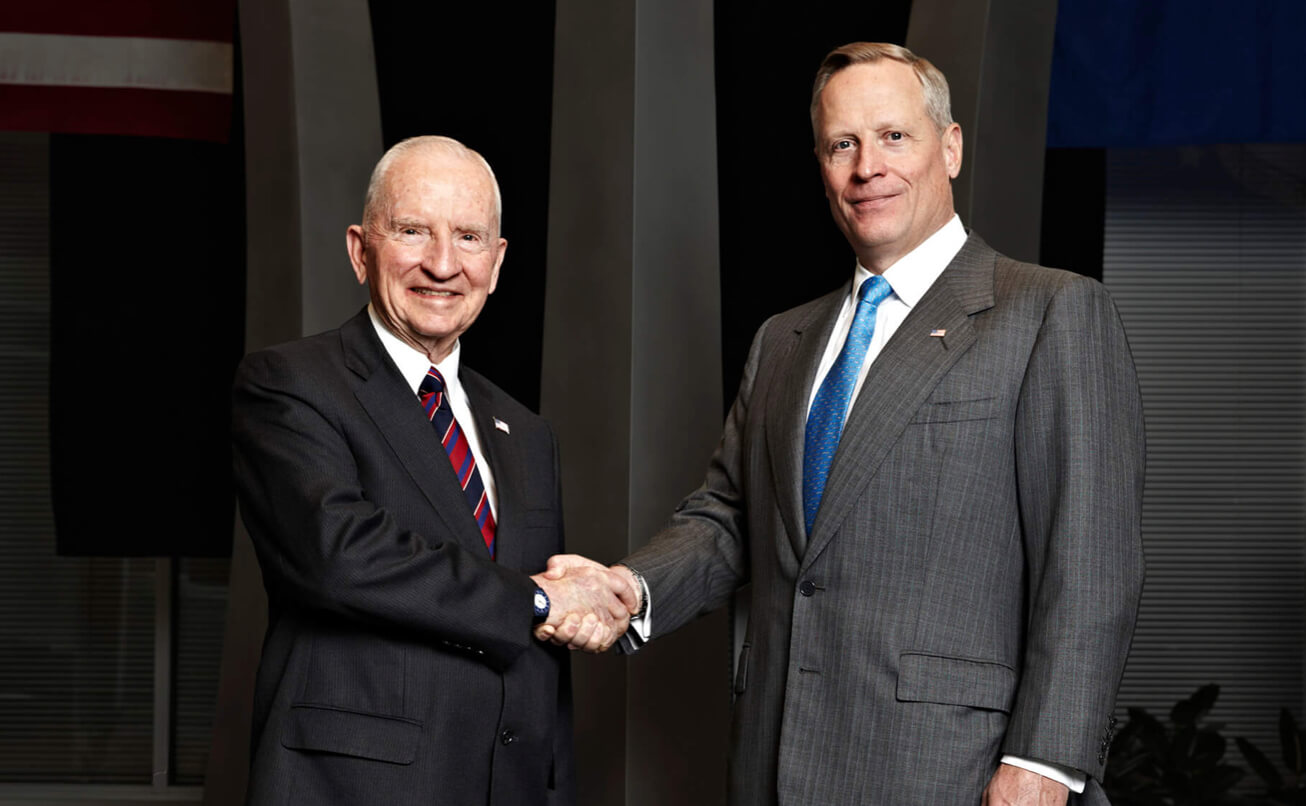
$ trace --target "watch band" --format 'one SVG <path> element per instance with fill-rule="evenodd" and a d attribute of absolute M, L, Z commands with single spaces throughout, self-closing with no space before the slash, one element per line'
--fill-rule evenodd
<path fill-rule="evenodd" d="M 546 621 L 550 613 L 551 603 L 547 594 L 541 587 L 536 586 L 533 599 L 534 603 L 534 623 L 539 624 Z"/>
<path fill-rule="evenodd" d="M 642 574 L 636 569 L 624 563 L 615 563 L 628 569 L 636 580 L 640 590 L 640 607 L 639 612 L 631 617 L 637 619 L 643 618 L 647 615 L 649 602 L 648 586 Z"/>

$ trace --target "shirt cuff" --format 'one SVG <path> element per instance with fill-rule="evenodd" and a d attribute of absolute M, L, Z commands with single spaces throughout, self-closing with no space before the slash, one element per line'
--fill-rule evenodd
<path fill-rule="evenodd" d="M 641 616 L 632 617 L 629 622 L 628 635 L 632 635 L 633 649 L 637 649 L 650 639 L 652 632 L 652 615 L 653 605 L 647 584 L 641 575 L 637 577 L 642 589 L 642 601 L 646 603 L 646 608 Z"/>
<path fill-rule="evenodd" d="M 1058 782 L 1068 787 L 1072 792 L 1080 793 L 1084 791 L 1087 779 L 1087 775 L 1076 769 L 1056 764 L 1009 755 L 1004 755 L 1001 759 L 1001 763 L 1021 768 Z"/>

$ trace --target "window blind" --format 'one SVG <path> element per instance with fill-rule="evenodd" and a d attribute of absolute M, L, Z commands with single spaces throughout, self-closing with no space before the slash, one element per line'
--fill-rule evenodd
<path fill-rule="evenodd" d="M 1148 573 L 1133 648 L 1118 700 L 1119 707 L 1142 706 L 1164 721 L 1172 705 L 1205 683 L 1218 683 L 1222 692 L 1211 719 L 1225 723 L 1229 761 L 1249 770 L 1247 786 L 1259 785 L 1231 738 L 1247 736 L 1273 759 L 1278 759 L 1277 714 L 1286 705 L 1300 718 L 1303 694 L 1303 609 L 1304 383 L 1306 368 L 1306 145 L 1250 145 L 1174 149 L 1114 150 L 1108 156 L 1103 277 L 1122 315 L 1139 373 L 1146 414 L 1148 460 L 1143 526 Z"/>
<path fill-rule="evenodd" d="M 225 558 L 185 558 L 178 561 L 176 628 L 175 705 L 173 751 L 173 783 L 180 785 L 198 785 L 203 783 L 207 765 L 215 703 L 218 690 L 222 649 L 226 625 L 230 561 Z"/>
<path fill-rule="evenodd" d="M 153 560 L 65 559 L 56 556 L 49 484 L 48 410 L 48 137 L 38 134 L 0 133 L 0 580 L 0 782 L 149 783 L 151 769 L 153 636 Z M 103 513 L 106 532 L 129 527 L 133 502 L 125 502 L 120 510 Z M 88 380 L 88 399 L 114 392 Z M 97 361 L 93 344 L 87 344 L 87 362 Z M 103 282 L 116 281 L 107 262 Z"/>

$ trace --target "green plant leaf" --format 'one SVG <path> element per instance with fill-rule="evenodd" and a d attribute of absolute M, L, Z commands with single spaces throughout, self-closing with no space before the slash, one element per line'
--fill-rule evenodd
<path fill-rule="evenodd" d="M 1203 718 L 1211 711 L 1219 697 L 1220 687 L 1216 684 L 1212 683 L 1199 688 L 1197 692 L 1192 696 L 1198 709 L 1199 718 Z"/>
<path fill-rule="evenodd" d="M 1303 773 L 1303 750 L 1301 733 L 1297 729 L 1293 716 L 1286 707 L 1280 710 L 1279 731 L 1284 763 L 1288 770 L 1299 776 Z"/>
<path fill-rule="evenodd" d="M 1171 712 L 1171 722 L 1177 726 L 1195 725 L 1208 714 L 1213 707 L 1219 696 L 1219 685 L 1212 683 L 1199 688 L 1189 697 L 1176 703 Z"/>
<path fill-rule="evenodd" d="M 1174 770 L 1168 770 L 1162 773 L 1161 784 L 1174 796 L 1176 803 L 1192 801 L 1199 794 L 1194 791 L 1193 785 L 1188 776 Z"/>
<path fill-rule="evenodd" d="M 1192 755 L 1195 764 L 1201 767 L 1212 766 L 1218 763 L 1225 753 L 1227 744 L 1226 740 L 1217 732 L 1203 728 L 1196 734 Z"/>
<path fill-rule="evenodd" d="M 1238 783 L 1246 774 L 1242 769 L 1228 765 L 1217 765 L 1212 767 L 1200 769 L 1192 778 L 1192 791 L 1204 800 L 1226 793 Z"/>
<path fill-rule="evenodd" d="M 1171 764 L 1179 768 L 1188 767 L 1196 749 L 1196 743 L 1198 732 L 1195 726 L 1190 725 L 1178 726 L 1177 724 L 1169 749 L 1168 758 Z"/>
<path fill-rule="evenodd" d="M 1144 730 L 1150 725 L 1161 727 L 1161 723 L 1147 711 L 1143 708 L 1131 707 L 1127 709 L 1129 717 L 1128 725 L 1139 724 Z"/>
<path fill-rule="evenodd" d="M 1195 725 L 1198 717 L 1198 707 L 1193 698 L 1189 698 L 1178 702 L 1172 707 L 1170 714 L 1170 721 L 1177 727 Z"/>
<path fill-rule="evenodd" d="M 1244 757 L 1254 772 L 1263 780 L 1271 791 L 1278 790 L 1283 787 L 1283 778 L 1273 764 L 1254 744 L 1242 737 L 1237 737 L 1236 742 Z"/>
<path fill-rule="evenodd" d="M 1168 757 L 1170 752 L 1170 740 L 1166 729 L 1159 721 L 1144 710 L 1130 708 L 1130 725 L 1138 724 L 1139 741 L 1144 751 L 1150 753 L 1159 761 Z"/>

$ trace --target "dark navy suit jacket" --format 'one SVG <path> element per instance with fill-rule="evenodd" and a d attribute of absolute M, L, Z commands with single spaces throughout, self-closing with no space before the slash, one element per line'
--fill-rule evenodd
<path fill-rule="evenodd" d="M 248 355 L 237 372 L 234 391 L 235 472 L 242 514 L 256 548 L 269 601 L 269 623 L 255 690 L 250 804 L 571 804 L 574 798 L 569 669 L 565 650 L 541 644 L 532 638 L 533 574 L 564 548 L 556 440 L 546 422 L 466 367 L 459 371 L 498 490 L 497 562 L 490 559 L 443 448 L 411 389 L 388 357 L 364 310 L 339 329 Z"/>

